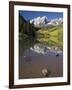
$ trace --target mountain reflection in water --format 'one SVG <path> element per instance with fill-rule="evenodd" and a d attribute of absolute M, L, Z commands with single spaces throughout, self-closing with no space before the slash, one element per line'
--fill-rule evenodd
<path fill-rule="evenodd" d="M 33 47 L 29 47 L 31 48 L 25 51 L 24 50 L 24 55 L 23 53 L 24 57 L 29 56 L 38 55 L 36 54 L 40 55 L 39 54 L 45 55 L 50 54 L 58 55 L 56 54 L 62 55 L 63 51 L 59 49 L 59 48 L 54 46 L 50 47 L 49 46 L 37 43 L 37 45 L 36 43 Z"/>
<path fill-rule="evenodd" d="M 62 77 L 63 75 L 63 51 L 61 50 L 57 47 L 53 46 L 49 47 L 48 45 L 45 45 L 37 43 L 36 44 L 28 49 L 24 50 L 20 57 L 19 64 L 19 77 L 20 79 L 27 78 L 39 78 L 43 77 L 41 78 L 45 77 L 42 75 L 42 71 L 45 67 L 47 70 L 47 67 L 50 72 L 51 72 L 49 76 L 47 77 Z"/>

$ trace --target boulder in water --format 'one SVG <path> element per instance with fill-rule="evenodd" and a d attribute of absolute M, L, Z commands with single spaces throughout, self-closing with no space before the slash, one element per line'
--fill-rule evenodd
<path fill-rule="evenodd" d="M 46 69 L 48 68 L 43 68 L 45 69 L 42 69 L 42 74 L 44 77 L 48 77 L 50 74 L 50 70 Z"/>

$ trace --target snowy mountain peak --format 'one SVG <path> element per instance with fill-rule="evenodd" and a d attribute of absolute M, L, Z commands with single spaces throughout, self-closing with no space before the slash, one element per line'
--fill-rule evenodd
<path fill-rule="evenodd" d="M 50 20 L 49 21 L 48 17 L 44 16 L 40 17 L 39 15 L 38 17 L 31 20 L 30 19 L 30 23 L 34 24 L 35 27 L 45 27 L 51 25 L 58 25 L 63 23 L 63 19 L 62 18 L 58 18 Z"/>

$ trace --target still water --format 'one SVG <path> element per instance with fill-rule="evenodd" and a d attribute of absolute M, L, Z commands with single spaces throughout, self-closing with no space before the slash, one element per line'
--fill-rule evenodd
<path fill-rule="evenodd" d="M 47 76 L 50 77 L 62 77 L 63 75 L 63 52 L 59 47 L 55 46 L 49 46 L 44 44 L 29 40 L 25 41 L 20 42 L 19 47 L 19 77 L 20 79 L 27 78 L 40 78 L 45 77 L 42 75 L 42 71 L 45 67 L 46 68 L 50 71 L 50 74 Z"/>

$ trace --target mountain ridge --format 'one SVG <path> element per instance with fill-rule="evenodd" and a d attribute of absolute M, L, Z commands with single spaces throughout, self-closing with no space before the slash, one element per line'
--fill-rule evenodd
<path fill-rule="evenodd" d="M 50 20 L 49 21 L 48 17 L 44 16 L 41 17 L 39 16 L 35 18 L 30 20 L 30 23 L 34 25 L 36 27 L 40 27 L 38 28 L 45 27 L 52 25 L 55 26 L 56 25 L 63 24 L 63 19 L 62 18 L 58 18 Z"/>

